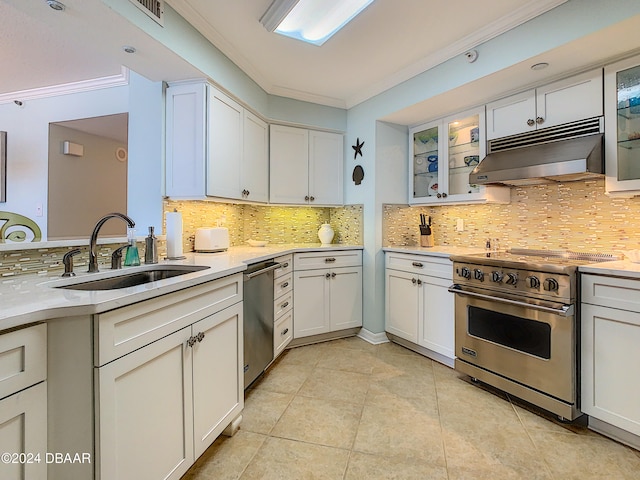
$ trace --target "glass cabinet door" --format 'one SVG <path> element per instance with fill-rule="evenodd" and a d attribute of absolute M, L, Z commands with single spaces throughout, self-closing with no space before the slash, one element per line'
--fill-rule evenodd
<path fill-rule="evenodd" d="M 438 161 L 440 152 L 439 145 L 439 124 L 434 124 L 433 126 L 412 132 L 413 165 L 412 180 L 412 198 L 417 199 L 432 196 L 436 196 L 438 192 Z"/>
<path fill-rule="evenodd" d="M 447 122 L 448 140 L 448 195 L 456 195 L 478 193 L 480 188 L 476 185 L 469 185 L 469 174 L 481 160 L 480 139 L 480 115 L 477 113 L 460 119 L 451 120 Z"/>
<path fill-rule="evenodd" d="M 616 137 L 617 149 L 617 181 L 634 180 L 640 179 L 640 64 L 639 66 L 616 72 L 616 95 L 617 113 L 616 117 L 617 127 Z"/>

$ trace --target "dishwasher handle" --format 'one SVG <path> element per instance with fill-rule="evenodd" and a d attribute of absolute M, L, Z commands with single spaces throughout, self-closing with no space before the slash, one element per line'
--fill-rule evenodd
<path fill-rule="evenodd" d="M 268 266 L 262 269 L 246 274 L 244 274 L 244 281 L 249 280 L 255 277 L 276 269 L 280 268 L 282 265 L 279 263 L 275 263 L 273 264 Z"/>

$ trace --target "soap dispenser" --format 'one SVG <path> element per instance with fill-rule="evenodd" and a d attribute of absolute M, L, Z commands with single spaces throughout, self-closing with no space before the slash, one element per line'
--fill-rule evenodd
<path fill-rule="evenodd" d="M 150 226 L 148 235 L 145 239 L 145 264 L 153 264 L 158 263 L 157 239 L 154 234 L 154 227 Z"/>
<path fill-rule="evenodd" d="M 131 228 L 128 228 L 128 246 L 126 252 L 124 264 L 126 266 L 136 266 L 140 265 L 140 262 L 138 250 L 135 237 L 135 230 Z"/>

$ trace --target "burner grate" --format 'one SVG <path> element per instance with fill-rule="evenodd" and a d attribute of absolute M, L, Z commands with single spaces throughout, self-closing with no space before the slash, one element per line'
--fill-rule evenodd
<path fill-rule="evenodd" d="M 513 248 L 507 251 L 514 255 L 536 256 L 543 257 L 554 257 L 575 260 L 582 260 L 594 263 L 599 262 L 622 260 L 624 255 L 612 253 L 598 253 L 576 252 L 565 250 L 543 250 L 529 249 Z"/>

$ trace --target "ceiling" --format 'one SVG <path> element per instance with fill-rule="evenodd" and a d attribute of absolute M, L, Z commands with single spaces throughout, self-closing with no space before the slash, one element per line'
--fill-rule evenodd
<path fill-rule="evenodd" d="M 273 0 L 232 1 L 224 0 L 166 0 L 172 7 L 266 91 L 271 94 L 343 108 L 349 108 L 436 65 L 468 50 L 561 4 L 567 0 L 487 0 L 482 2 L 465 0 L 376 0 L 322 46 L 311 45 L 267 31 L 259 21 Z"/>
<path fill-rule="evenodd" d="M 486 0 L 482 2 L 466 0 L 376 0 L 349 24 L 320 47 L 304 43 L 266 31 L 258 21 L 272 0 L 166 0 L 168 4 L 186 19 L 268 93 L 343 108 L 349 108 L 457 55 L 461 55 L 488 40 L 566 1 L 562 0 Z M 0 104 L 20 99 L 24 90 L 121 74 L 123 65 L 154 81 L 172 81 L 207 76 L 111 8 L 107 4 L 125 0 L 64 0 L 65 12 L 55 12 L 42 0 L 0 0 L 0 65 Z M 382 120 L 408 125 L 427 119 L 424 112 L 441 115 L 505 95 L 504 84 L 517 89 L 590 65 L 595 65 L 640 46 L 640 15 L 535 58 L 391 115 Z M 533 73 L 528 67 L 537 60 L 552 63 L 548 69 Z M 136 54 L 126 54 L 123 45 L 135 45 Z"/>

